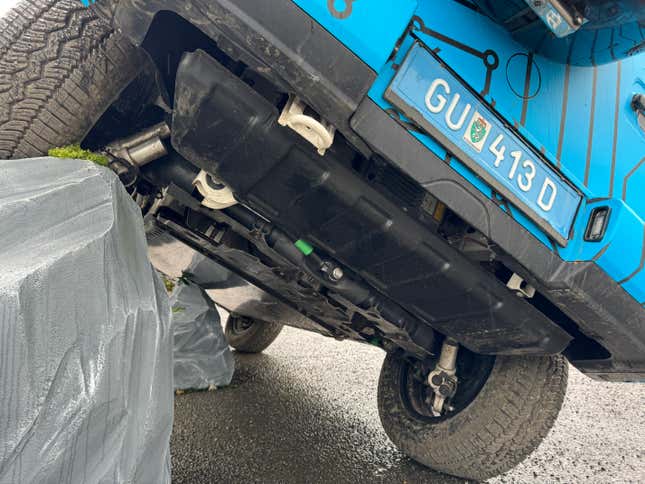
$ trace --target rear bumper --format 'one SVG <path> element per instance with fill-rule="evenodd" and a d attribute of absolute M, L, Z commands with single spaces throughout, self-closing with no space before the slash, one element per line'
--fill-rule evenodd
<path fill-rule="evenodd" d="M 158 11 L 169 10 L 186 19 L 216 41 L 238 48 L 247 64 L 264 66 L 268 75 L 288 86 L 328 119 L 364 154 L 377 153 L 410 175 L 465 220 L 498 244 L 514 263 L 516 271 L 532 282 L 544 295 L 574 321 L 586 335 L 597 341 L 611 353 L 611 358 L 597 360 L 569 359 L 582 371 L 596 378 L 611 380 L 645 379 L 645 309 L 593 262 L 567 263 L 547 248 L 454 170 L 430 152 L 383 110 L 366 97 L 368 90 L 376 78 L 374 72 L 289 0 L 278 0 L 260 3 L 250 0 L 231 2 L 227 0 L 181 2 L 174 0 L 153 0 L 145 2 L 122 0 L 117 5 L 114 19 L 119 28 L 136 43 L 142 44 Z"/>
<path fill-rule="evenodd" d="M 599 379 L 620 381 L 645 379 L 645 309 L 593 262 L 566 262 L 549 250 L 532 235 L 445 163 L 432 153 L 371 100 L 365 99 L 351 119 L 351 127 L 377 152 L 426 186 L 435 196 L 497 244 L 520 266 L 517 270 L 533 282 L 544 295 L 579 325 L 583 332 L 606 348 L 612 354 L 611 358 L 602 360 L 578 360 L 571 358 L 572 363 L 588 375 Z"/>

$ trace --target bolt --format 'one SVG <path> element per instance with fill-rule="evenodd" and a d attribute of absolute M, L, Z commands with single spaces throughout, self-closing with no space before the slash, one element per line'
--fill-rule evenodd
<path fill-rule="evenodd" d="M 330 275 L 330 278 L 334 281 L 338 281 L 343 278 L 344 274 L 343 270 L 339 267 L 335 267 L 332 271 Z"/>
<path fill-rule="evenodd" d="M 538 8 L 542 6 L 542 1 L 540 0 L 535 0 L 533 3 L 534 6 Z"/>

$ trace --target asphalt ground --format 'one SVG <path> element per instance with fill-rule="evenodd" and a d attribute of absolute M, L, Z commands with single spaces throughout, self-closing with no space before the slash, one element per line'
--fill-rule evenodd
<path fill-rule="evenodd" d="M 358 483 L 367 482 L 408 483 L 451 483 L 464 481 L 429 470 L 408 459 L 391 444 L 380 426 L 376 402 L 376 387 L 383 354 L 379 349 L 355 343 L 339 342 L 299 330 L 286 328 L 275 343 L 261 355 L 236 355 L 236 372 L 232 386 L 210 392 L 196 392 L 177 396 L 175 400 L 175 423 L 171 443 L 174 483 L 230 482 L 235 483 Z M 571 368 L 566 402 L 553 429 L 545 441 L 525 462 L 509 473 L 492 481 L 508 483 L 530 482 L 645 483 L 645 384 L 594 382 Z"/>

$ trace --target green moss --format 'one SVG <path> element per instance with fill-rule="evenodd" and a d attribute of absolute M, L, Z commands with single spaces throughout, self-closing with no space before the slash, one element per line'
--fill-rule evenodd
<path fill-rule="evenodd" d="M 173 281 L 162 275 L 162 279 L 166 289 L 168 293 L 172 292 L 175 287 L 175 283 Z"/>
<path fill-rule="evenodd" d="M 172 308 L 172 313 L 177 313 L 181 312 L 185 310 L 185 307 L 177 306 L 176 306 Z"/>
<path fill-rule="evenodd" d="M 48 151 L 49 156 L 60 158 L 66 158 L 88 160 L 93 162 L 102 166 L 108 166 L 108 159 L 103 155 L 86 150 L 81 148 L 79 144 L 73 144 L 68 146 L 53 148 Z"/>

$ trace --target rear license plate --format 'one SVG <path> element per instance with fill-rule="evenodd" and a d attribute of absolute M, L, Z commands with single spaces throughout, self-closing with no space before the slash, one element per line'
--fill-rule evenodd
<path fill-rule="evenodd" d="M 578 192 L 573 188 L 515 133 L 505 126 L 503 122 L 432 53 L 417 42 L 411 49 L 385 94 L 385 99 L 441 143 L 444 147 L 472 169 L 501 195 L 522 211 L 562 246 L 566 245 L 581 198 Z"/>

